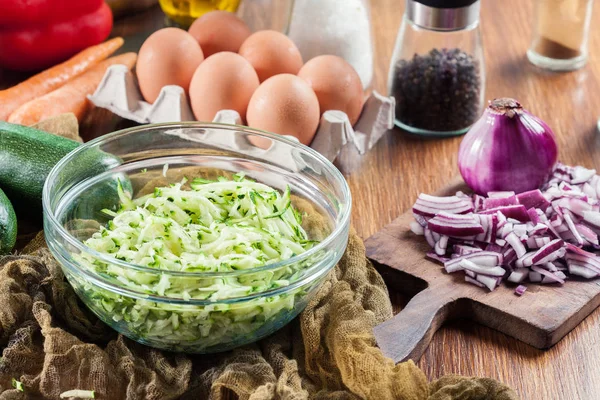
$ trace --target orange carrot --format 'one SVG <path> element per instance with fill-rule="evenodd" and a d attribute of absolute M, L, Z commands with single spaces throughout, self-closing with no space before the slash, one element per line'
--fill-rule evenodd
<path fill-rule="evenodd" d="M 126 53 L 108 59 L 101 62 L 91 69 L 82 75 L 70 81 L 56 90 L 36 99 L 30 101 L 21 106 L 9 116 L 8 122 L 23 125 L 32 125 L 46 118 L 61 114 L 70 112 L 74 113 L 80 122 L 91 104 L 86 96 L 93 93 L 99 84 L 109 66 L 116 64 L 125 64 L 131 69 L 135 63 L 137 58 L 137 53 Z"/>
<path fill-rule="evenodd" d="M 63 85 L 68 81 L 88 70 L 99 62 L 107 58 L 119 48 L 123 45 L 123 38 L 117 37 L 102 43 L 88 48 L 82 51 L 68 60 L 62 63 L 48 69 L 6 90 L 0 90 L 0 121 L 6 120 L 12 112 L 22 105 L 31 100 L 51 92 Z"/>

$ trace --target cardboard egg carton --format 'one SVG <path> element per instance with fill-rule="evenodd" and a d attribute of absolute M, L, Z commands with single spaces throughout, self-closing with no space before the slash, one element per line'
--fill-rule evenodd
<path fill-rule="evenodd" d="M 172 85 L 164 86 L 153 105 L 144 101 L 133 73 L 124 65 L 112 65 L 107 71 L 93 95 L 87 97 L 97 107 L 105 108 L 122 117 L 142 124 L 151 123 L 190 121 L 195 120 L 183 87 Z M 345 146 L 354 146 L 360 154 L 366 153 L 394 123 L 395 101 L 393 97 L 387 97 L 373 91 L 366 101 L 359 119 L 353 127 L 345 113 L 340 111 L 327 111 L 323 113 L 318 129 L 310 146 L 333 162 Z M 214 122 L 241 124 L 241 119 L 238 113 L 232 110 L 223 110 L 216 115 Z M 266 151 L 274 155 L 279 154 L 275 144 Z"/>

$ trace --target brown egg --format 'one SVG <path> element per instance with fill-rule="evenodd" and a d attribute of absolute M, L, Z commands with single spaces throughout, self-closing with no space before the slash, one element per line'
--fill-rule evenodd
<path fill-rule="evenodd" d="M 281 74 L 272 77 L 263 82 L 253 94 L 249 104 L 246 116 L 248 124 L 251 127 L 279 134 L 296 136 L 302 144 L 309 145 L 315 135 L 320 119 L 318 100 L 315 94 L 305 81 L 292 74 Z"/>
<path fill-rule="evenodd" d="M 339 110 L 346 113 L 352 125 L 354 125 L 360 116 L 364 101 L 364 94 L 360 77 L 352 66 L 340 57 L 331 55 L 322 55 L 309 60 L 301 69 L 297 76 L 303 79 L 309 84 L 316 94 L 319 101 L 320 109 L 321 113 L 330 110 Z"/>
<path fill-rule="evenodd" d="M 252 34 L 242 45 L 239 50 L 239 54 L 248 60 L 256 70 L 261 82 L 275 75 L 284 73 L 297 74 L 303 63 L 301 54 L 295 44 L 285 35 L 279 32 L 270 30 L 264 30 Z"/>
<path fill-rule="evenodd" d="M 218 111 L 226 109 L 235 110 L 244 118 L 248 104 L 252 95 L 259 85 L 257 74 L 247 60 L 235 53 L 229 52 L 220 52 L 208 58 L 198 67 L 193 76 L 189 89 L 190 99 L 193 112 L 197 120 L 204 121 L 212 121 Z"/>
<path fill-rule="evenodd" d="M 251 35 L 251 31 L 245 23 L 235 15 L 226 11 L 217 10 L 209 12 L 204 15 L 193 22 L 188 31 L 199 43 L 203 51 L 206 58 L 215 53 L 224 51 L 237 52 L 244 41 Z"/>
<path fill-rule="evenodd" d="M 204 59 L 202 50 L 194 38 L 184 30 L 177 28 L 165 28 L 155 32 L 145 40 L 139 52 L 136 67 L 136 72 L 141 92 L 145 100 L 152 103 L 156 100 L 162 87 L 166 85 L 178 85 L 187 90 L 194 72 Z"/>

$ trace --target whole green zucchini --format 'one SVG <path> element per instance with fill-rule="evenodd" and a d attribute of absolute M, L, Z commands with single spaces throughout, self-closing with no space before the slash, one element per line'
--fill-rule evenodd
<path fill-rule="evenodd" d="M 34 222 L 42 221 L 42 194 L 44 183 L 51 169 L 66 155 L 80 145 L 78 142 L 32 128 L 0 121 L 0 186 L 11 201 L 18 216 L 23 217 Z M 88 152 L 77 164 L 73 171 L 65 171 L 60 175 L 64 178 L 71 176 L 79 179 L 83 176 L 90 177 L 122 163 L 119 159 L 113 155 L 98 150 Z M 106 186 L 111 190 L 100 193 L 110 203 L 119 199 L 116 193 L 116 181 Z"/>
<path fill-rule="evenodd" d="M 10 253 L 16 243 L 17 231 L 17 217 L 10 201 L 2 190 L 0 188 L 0 254 L 5 254 Z"/>

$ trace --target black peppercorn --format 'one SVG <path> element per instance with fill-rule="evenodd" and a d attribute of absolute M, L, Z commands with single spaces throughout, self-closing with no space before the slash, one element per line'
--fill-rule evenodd
<path fill-rule="evenodd" d="M 416 55 L 410 60 L 400 60 L 396 63 L 391 91 L 396 100 L 396 119 L 405 125 L 416 128 L 439 132 L 457 131 L 469 127 L 480 117 L 480 91 L 481 81 L 479 65 L 472 56 L 456 48 L 454 49 L 434 49 L 425 55 Z"/>

